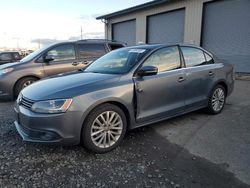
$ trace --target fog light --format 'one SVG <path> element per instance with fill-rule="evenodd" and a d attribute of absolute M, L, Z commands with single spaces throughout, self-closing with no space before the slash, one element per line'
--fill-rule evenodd
<path fill-rule="evenodd" d="M 48 133 L 44 133 L 41 135 L 41 139 L 44 140 L 52 140 L 54 136 L 54 134 L 52 133 L 46 132 Z"/>

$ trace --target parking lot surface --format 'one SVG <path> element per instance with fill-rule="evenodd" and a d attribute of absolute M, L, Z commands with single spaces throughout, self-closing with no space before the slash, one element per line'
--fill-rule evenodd
<path fill-rule="evenodd" d="M 193 187 L 250 187 L 250 98 L 250 81 L 236 81 L 234 93 L 229 98 L 224 110 L 221 114 L 214 116 L 208 115 L 202 111 L 195 112 L 166 121 L 131 131 L 127 135 L 120 147 L 110 153 L 99 155 L 90 153 L 80 146 L 65 147 L 57 146 L 34 144 L 23 142 L 15 130 L 13 122 L 13 102 L 0 102 L 0 187 L 56 187 L 60 186 L 65 187 Z"/>

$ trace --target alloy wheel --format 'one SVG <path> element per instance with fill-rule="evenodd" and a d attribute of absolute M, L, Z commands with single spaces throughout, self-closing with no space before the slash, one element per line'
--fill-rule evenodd
<path fill-rule="evenodd" d="M 34 83 L 36 81 L 32 80 L 29 80 L 24 83 L 22 88 L 24 88 Z"/>
<path fill-rule="evenodd" d="M 225 93 L 223 89 L 221 88 L 217 88 L 214 92 L 212 98 L 212 106 L 213 110 L 217 112 L 221 110 L 223 108 L 225 100 Z"/>
<path fill-rule="evenodd" d="M 123 122 L 121 117 L 117 112 L 113 111 L 105 111 L 96 117 L 91 127 L 91 139 L 94 144 L 98 147 L 103 148 L 108 148 L 115 144 L 121 136 L 123 128 Z"/>

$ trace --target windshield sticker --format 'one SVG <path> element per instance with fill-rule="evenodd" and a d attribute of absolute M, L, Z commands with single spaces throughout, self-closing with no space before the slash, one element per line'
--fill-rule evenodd
<path fill-rule="evenodd" d="M 133 49 L 129 50 L 129 53 L 143 53 L 147 50 L 143 49 Z"/>

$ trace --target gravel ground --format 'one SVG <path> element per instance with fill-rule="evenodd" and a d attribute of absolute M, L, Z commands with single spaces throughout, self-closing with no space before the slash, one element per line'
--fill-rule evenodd
<path fill-rule="evenodd" d="M 225 170 L 225 166 L 212 163 L 205 159 L 191 154 L 183 147 L 171 143 L 165 138 L 159 134 L 150 126 L 129 132 L 119 148 L 109 153 L 100 155 L 89 153 L 79 146 L 65 147 L 46 145 L 33 144 L 23 142 L 17 133 L 13 124 L 13 102 L 0 102 L 0 187 L 101 187 L 189 187 L 193 188 L 198 187 L 250 187 L 240 181 L 231 173 Z"/>

